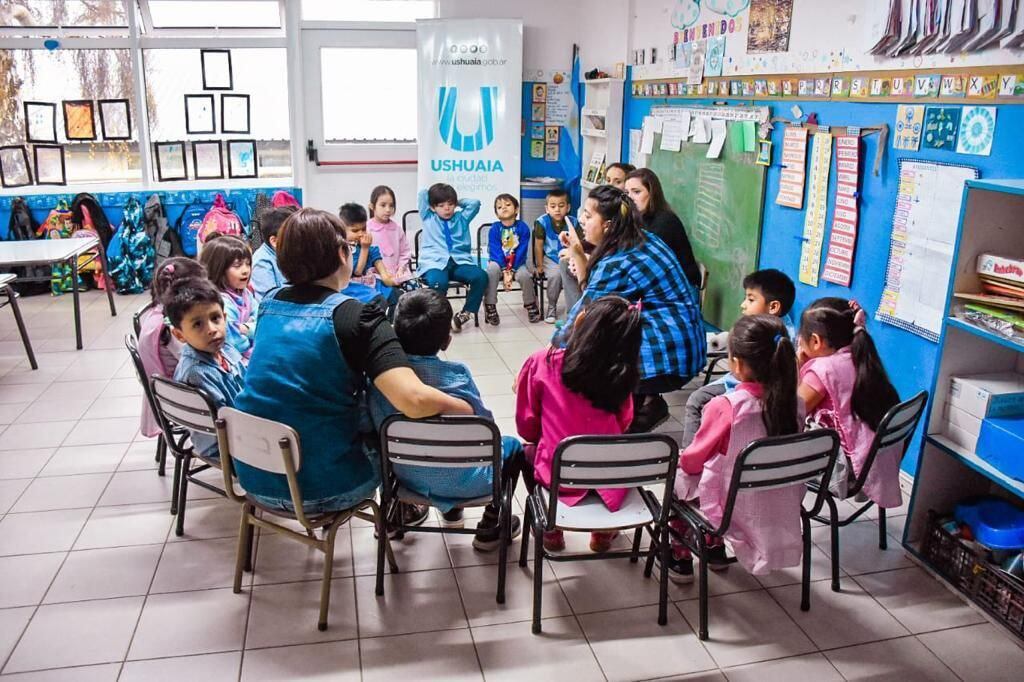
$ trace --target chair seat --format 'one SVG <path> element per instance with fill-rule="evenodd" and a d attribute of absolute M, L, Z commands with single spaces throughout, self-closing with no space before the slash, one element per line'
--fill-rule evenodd
<path fill-rule="evenodd" d="M 433 506 L 434 502 L 428 498 L 408 488 L 400 483 L 396 495 L 398 501 L 415 504 L 424 504 L 429 506 Z M 459 501 L 455 508 L 475 507 L 484 506 L 492 502 L 492 495 L 487 495 L 475 498 L 469 498 Z"/>
<path fill-rule="evenodd" d="M 644 500 L 638 488 L 632 488 L 628 493 L 619 511 L 611 512 L 597 495 L 588 495 L 574 506 L 570 506 L 563 503 L 559 503 L 555 523 L 556 528 L 569 531 L 616 530 L 634 528 L 652 523 L 656 520 Z M 545 509 L 548 508 L 550 492 L 546 489 L 538 486 L 538 490 Z"/>

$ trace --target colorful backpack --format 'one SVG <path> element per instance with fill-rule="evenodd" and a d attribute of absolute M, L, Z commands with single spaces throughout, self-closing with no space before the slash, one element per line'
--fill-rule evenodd
<path fill-rule="evenodd" d="M 117 294 L 134 294 L 143 292 L 150 284 L 154 268 L 155 254 L 152 242 L 143 225 L 143 210 L 138 200 L 131 197 L 125 207 L 123 221 L 120 228 L 111 241 L 108 251 L 108 262 L 110 269 L 110 275 L 116 286 Z"/>
<path fill-rule="evenodd" d="M 265 213 L 273 208 L 269 197 L 263 192 L 257 192 L 255 196 L 255 206 L 250 209 L 251 220 L 249 227 L 248 240 L 250 248 L 254 252 L 263 244 L 262 227 L 263 218 Z"/>
<path fill-rule="evenodd" d="M 37 230 L 37 237 L 48 239 L 64 239 L 72 236 L 71 212 L 66 200 L 61 199 Z M 73 289 L 72 276 L 72 267 L 66 263 L 51 266 L 51 294 L 55 296 L 65 293 Z M 82 286 L 81 280 L 78 286 Z"/>
<path fill-rule="evenodd" d="M 239 216 L 228 207 L 222 194 L 217 194 L 213 205 L 206 214 L 200 227 L 197 237 L 197 251 L 201 251 L 202 246 L 214 232 L 226 235 L 239 237 L 243 236 L 243 224 Z"/>
<path fill-rule="evenodd" d="M 177 220 L 175 230 L 178 234 L 185 256 L 195 257 L 199 251 L 197 241 L 199 232 L 208 211 L 208 209 L 197 200 L 187 206 Z"/>
<path fill-rule="evenodd" d="M 291 206 L 297 208 L 301 208 L 301 205 L 295 197 L 290 193 L 284 190 L 279 190 L 274 193 L 271 202 L 274 208 Z"/>
<path fill-rule="evenodd" d="M 153 194 L 148 198 L 143 210 L 143 227 L 155 251 L 155 266 L 159 266 L 166 258 L 185 256 L 179 234 L 169 226 L 159 195 Z"/>
<path fill-rule="evenodd" d="M 101 207 L 98 201 L 92 194 L 86 193 L 77 194 L 71 203 L 72 221 L 75 225 L 84 226 L 88 222 L 89 226 L 99 239 L 104 247 L 108 246 L 113 236 L 114 232 L 107 217 Z"/>
<path fill-rule="evenodd" d="M 31 212 L 24 197 L 15 197 L 11 203 L 11 211 L 6 240 L 11 241 L 33 240 L 37 238 L 37 231 L 39 226 Z M 32 282 L 24 281 L 28 279 L 38 279 L 50 276 L 50 270 L 45 266 L 26 266 L 9 269 L 3 269 L 4 272 L 10 271 L 17 275 L 19 279 L 13 286 L 19 293 L 23 295 L 43 293 L 49 291 L 49 286 L 38 281 Z"/>

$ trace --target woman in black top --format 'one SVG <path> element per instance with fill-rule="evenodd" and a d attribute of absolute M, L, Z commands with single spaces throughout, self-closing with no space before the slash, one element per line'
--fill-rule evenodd
<path fill-rule="evenodd" d="M 700 287 L 700 272 L 684 227 L 680 219 L 672 210 L 665 198 L 659 179 L 652 170 L 641 168 L 628 173 L 625 183 L 625 189 L 640 211 L 644 229 L 660 237 L 676 256 L 689 282 L 696 288 Z"/>

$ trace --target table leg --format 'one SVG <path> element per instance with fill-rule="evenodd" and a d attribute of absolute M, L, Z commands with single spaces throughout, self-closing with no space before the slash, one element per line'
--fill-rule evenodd
<path fill-rule="evenodd" d="M 25 349 L 29 359 L 31 368 L 37 370 L 38 366 L 17 300 L 17 294 L 13 288 L 8 285 L 5 289 Z"/>
<path fill-rule="evenodd" d="M 98 257 L 101 265 L 102 273 L 105 283 L 105 288 L 112 317 L 117 315 L 114 299 L 114 285 L 108 273 L 108 264 L 105 255 L 105 250 L 101 243 L 98 247 Z"/>
<path fill-rule="evenodd" d="M 72 283 L 73 287 L 73 298 L 76 344 L 76 348 L 80 351 L 83 347 L 81 326 L 80 303 L 79 278 L 78 261 L 78 255 L 70 257 Z"/>

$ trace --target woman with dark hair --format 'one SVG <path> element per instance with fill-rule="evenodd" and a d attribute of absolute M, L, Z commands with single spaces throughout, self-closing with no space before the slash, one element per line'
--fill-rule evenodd
<path fill-rule="evenodd" d="M 371 439 L 364 439 L 360 426 L 362 395 L 367 382 L 372 382 L 396 409 L 410 417 L 420 418 L 441 413 L 472 414 L 470 405 L 422 383 L 413 370 L 381 308 L 373 304 L 365 305 L 343 293 L 352 271 L 349 247 L 339 218 L 324 211 L 304 207 L 288 218 L 279 231 L 277 241 L 278 263 L 290 285 L 273 291 L 262 301 L 254 351 L 249 366 L 245 386 L 234 407 L 247 413 L 285 423 L 299 432 L 304 457 L 299 475 L 306 514 L 346 509 L 373 495 L 381 480 Z M 292 511 L 287 477 L 254 469 L 238 461 L 236 474 L 246 491 L 265 505 Z"/>
<path fill-rule="evenodd" d="M 665 198 L 660 181 L 654 172 L 646 168 L 638 168 L 627 175 L 624 188 L 639 210 L 644 229 L 657 235 L 674 253 L 690 284 L 699 289 L 700 285 L 700 272 L 684 226 Z"/>
<path fill-rule="evenodd" d="M 630 430 L 634 432 L 649 431 L 668 417 L 668 407 L 661 394 L 682 388 L 703 366 L 706 360 L 706 338 L 695 289 L 688 283 L 671 250 L 657 235 L 643 230 L 636 207 L 625 192 L 608 185 L 603 185 L 591 191 L 584 204 L 580 219 L 585 243 L 580 240 L 575 230 L 569 230 L 569 254 L 584 290 L 581 298 L 569 313 L 563 330 L 572 330 L 575 318 L 585 306 L 604 296 L 617 295 L 640 305 L 642 313 L 642 333 L 640 379 L 634 402 L 635 417 Z M 564 339 L 561 332 L 555 337 L 556 345 L 562 345 Z"/>

